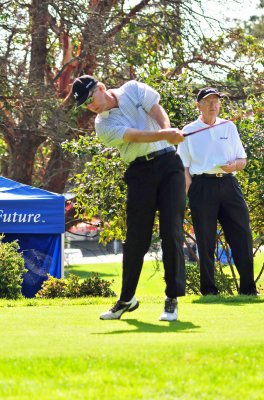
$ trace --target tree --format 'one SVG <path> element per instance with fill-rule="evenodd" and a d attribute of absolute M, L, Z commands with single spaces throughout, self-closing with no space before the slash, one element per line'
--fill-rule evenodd
<path fill-rule="evenodd" d="M 15 1 L 2 2 L 0 6 L 2 11 L 1 20 L 1 31 L 5 37 L 5 44 L 2 48 L 1 61 L 1 85 L 3 92 L 1 99 L 1 130 L 9 152 L 8 177 L 31 185 L 34 172 L 34 161 L 38 150 L 43 150 L 43 144 L 49 148 L 42 156 L 44 170 L 41 174 L 43 178 L 42 186 L 47 189 L 63 191 L 71 164 L 69 159 L 64 157 L 60 144 L 66 137 L 75 137 L 81 133 L 74 128 L 89 129 L 91 116 L 81 112 L 69 112 L 69 105 L 62 105 L 60 99 L 64 99 L 69 92 L 73 76 L 85 73 L 91 74 L 98 68 L 105 72 L 111 53 L 118 45 L 120 31 L 133 20 L 137 18 L 143 10 L 157 11 L 162 7 L 148 0 L 140 1 L 133 7 L 122 1 L 111 0 L 104 2 L 96 0 L 78 2 L 66 1 L 31 0 L 32 2 L 19 3 Z M 177 9 L 179 2 L 172 2 L 167 2 L 171 9 Z M 144 17 L 148 28 L 151 20 Z M 62 58 L 60 62 L 56 61 L 58 57 Z"/>
<path fill-rule="evenodd" d="M 245 24 L 245 29 L 249 34 L 254 36 L 255 37 L 259 40 L 263 42 L 264 38 L 264 15 L 259 16 L 255 15 L 254 15 L 250 17 L 250 19 Z M 260 9 L 264 9 L 264 1 L 262 0 L 260 0 L 258 8 Z"/>
<path fill-rule="evenodd" d="M 213 59 L 214 54 L 200 55 L 206 47 L 199 49 L 199 40 L 207 41 L 202 36 L 197 34 L 200 21 L 196 21 L 199 11 L 193 7 L 194 3 L 201 8 L 201 1 L 163 0 L 140 0 L 131 2 L 127 0 L 79 0 L 77 4 L 72 0 L 30 0 L 22 2 L 11 0 L 0 2 L 1 15 L 0 20 L 0 31 L 3 41 L 0 51 L 0 80 L 2 92 L 0 99 L 0 129 L 6 144 L 7 160 L 5 173 L 11 178 L 27 184 L 36 183 L 46 189 L 59 192 L 63 192 L 73 161 L 64 155 L 60 144 L 65 140 L 92 131 L 93 117 L 82 109 L 78 110 L 71 110 L 71 100 L 63 102 L 70 90 L 73 77 L 85 73 L 103 76 L 107 83 L 117 85 L 131 78 L 139 78 L 158 71 L 173 77 L 182 72 L 187 67 L 198 72 L 202 64 L 221 68 L 221 63 Z M 214 21 L 204 17 L 204 23 L 213 23 Z"/>

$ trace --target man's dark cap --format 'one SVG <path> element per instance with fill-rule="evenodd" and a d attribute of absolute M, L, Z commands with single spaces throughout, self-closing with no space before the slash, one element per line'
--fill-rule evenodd
<path fill-rule="evenodd" d="M 224 97 L 224 94 L 223 94 L 219 92 L 215 89 L 210 87 L 207 87 L 200 90 L 197 96 L 197 102 L 200 102 L 202 99 L 207 97 L 211 95 L 217 95 L 219 98 Z"/>
<path fill-rule="evenodd" d="M 94 89 L 98 81 L 96 79 L 89 75 L 84 75 L 75 79 L 72 86 L 72 94 L 76 102 L 77 107 L 78 107 L 84 103 L 87 99 L 87 98 L 91 96 Z"/>

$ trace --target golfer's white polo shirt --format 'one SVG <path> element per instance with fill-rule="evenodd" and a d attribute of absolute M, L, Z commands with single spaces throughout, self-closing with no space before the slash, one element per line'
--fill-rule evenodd
<path fill-rule="evenodd" d="M 158 93 L 148 85 L 133 80 L 126 83 L 118 89 L 111 90 L 117 98 L 119 107 L 110 110 L 97 115 L 95 122 L 95 126 L 96 134 L 105 145 L 109 147 L 115 147 L 119 149 L 121 157 L 128 163 L 132 162 L 135 158 L 146 155 L 153 152 L 158 151 L 170 146 L 167 141 L 161 141 L 150 143 L 128 143 L 124 142 L 123 137 L 127 129 L 132 128 L 143 130 L 159 130 L 160 128 L 157 122 L 147 114 L 155 104 L 159 103 L 160 97 Z"/>
<path fill-rule="evenodd" d="M 228 122 L 222 125 L 215 126 L 226 120 L 217 118 L 214 127 L 208 129 L 185 138 L 185 141 L 179 144 L 177 151 L 181 158 L 185 167 L 189 167 L 190 175 L 206 173 L 223 173 L 223 170 L 219 166 L 225 164 L 238 158 L 245 158 L 247 157 L 239 136 L 236 126 L 232 122 Z M 182 130 L 186 133 L 207 127 L 208 127 L 199 117 L 197 120 L 185 126 Z"/>

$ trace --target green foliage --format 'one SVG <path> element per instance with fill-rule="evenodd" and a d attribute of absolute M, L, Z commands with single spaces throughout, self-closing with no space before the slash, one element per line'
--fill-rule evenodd
<path fill-rule="evenodd" d="M 80 297 L 80 288 L 79 277 L 73 274 L 70 274 L 66 281 L 65 293 L 65 297 Z"/>
<path fill-rule="evenodd" d="M 81 283 L 79 282 L 80 278 L 74 274 L 70 274 L 68 278 L 62 278 L 58 279 L 49 275 L 47 280 L 43 282 L 41 290 L 36 294 L 36 298 L 50 298 L 63 297 L 72 298 L 88 296 L 96 297 L 99 296 L 104 297 L 108 297 L 115 296 L 115 294 L 110 288 L 112 282 L 107 281 L 101 278 L 100 278 L 98 274 L 93 273 L 91 276 L 86 279 Z"/>
<path fill-rule="evenodd" d="M 195 99 L 196 97 L 194 93 L 195 87 L 193 84 L 191 74 L 187 72 L 181 74 L 176 77 L 171 78 L 164 76 L 163 72 L 159 72 L 154 75 L 148 77 L 143 81 L 158 91 L 161 97 L 161 103 L 168 114 L 171 122 L 171 126 L 181 128 L 188 123 L 196 119 L 197 117 L 197 112 L 195 106 Z"/>
<path fill-rule="evenodd" d="M 263 214 L 264 202 L 264 186 L 263 182 L 264 166 L 263 152 L 264 138 L 264 121 L 263 117 L 264 103 L 264 96 L 254 96 L 250 95 L 246 101 L 230 102 L 225 103 L 223 115 L 229 118 L 239 115 L 245 116 L 243 118 L 237 119 L 236 124 L 243 144 L 247 154 L 247 165 L 244 170 L 237 174 L 238 179 L 244 194 L 249 210 L 251 223 L 251 227 L 253 234 L 253 238 L 257 239 L 263 236 L 264 228 Z M 247 116 L 244 113 L 252 110 L 252 114 Z"/>
<path fill-rule="evenodd" d="M 3 137 L 0 137 L 0 155 L 1 161 L 3 157 L 7 157 L 8 153 L 8 147 L 6 142 L 4 142 L 6 141 L 1 138 Z"/>
<path fill-rule="evenodd" d="M 21 291 L 21 287 L 23 280 L 23 274 L 27 271 L 24 267 L 24 261 L 22 253 L 19 252 L 19 246 L 16 240 L 12 242 L 0 243 L 0 298 L 16 299 L 22 296 Z M 0 240 L 4 239 L 2 234 L 2 236 L 0 236 Z"/>
<path fill-rule="evenodd" d="M 96 216 L 100 218 L 102 229 L 100 236 L 101 242 L 105 243 L 114 239 L 123 240 L 125 232 L 125 207 L 126 187 L 123 178 L 125 169 L 125 165 L 119 156 L 118 151 L 114 149 L 106 148 L 98 140 L 96 136 L 92 135 L 91 137 L 82 137 L 77 141 L 65 142 L 64 149 L 71 152 L 74 156 L 81 157 L 85 156 L 90 159 L 85 163 L 82 173 L 76 174 L 73 179 L 74 183 L 74 187 L 73 192 L 75 193 L 77 202 L 76 209 L 76 215 L 80 218 L 90 220 Z"/>
<path fill-rule="evenodd" d="M 195 263 L 186 263 L 185 269 L 186 271 L 186 294 L 190 295 L 191 294 L 200 294 L 200 283 L 199 266 Z"/>
<path fill-rule="evenodd" d="M 118 32 L 116 36 L 118 43 L 118 52 L 116 47 L 111 55 L 112 63 L 104 65 L 105 71 L 103 75 L 108 77 L 108 83 L 112 85 L 122 76 L 123 80 L 132 79 L 139 76 L 143 79 L 161 72 L 164 72 L 168 65 L 177 65 L 182 63 L 184 59 L 184 42 L 182 33 L 182 29 L 185 22 L 182 17 L 181 2 L 168 2 L 158 2 L 156 7 L 153 3 L 148 11 L 148 5 L 144 12 L 140 13 L 140 21 L 134 18 L 130 19 L 123 29 Z"/>
<path fill-rule="evenodd" d="M 5 140 L 3 140 L 0 136 L 0 174 L 4 176 L 6 175 L 6 172 L 8 163 L 9 151 L 8 146 Z M 1 122 L 1 116 L 0 118 L 0 124 Z"/>
<path fill-rule="evenodd" d="M 233 278 L 230 274 L 228 270 L 229 265 L 222 265 L 216 262 L 215 267 L 215 279 L 216 285 L 219 290 L 219 294 L 224 295 L 233 295 L 236 290 L 235 282 Z M 196 263 L 187 262 L 185 266 L 186 274 L 186 294 L 189 295 L 193 294 L 200 295 L 200 276 L 199 265 Z M 157 263 L 155 266 L 157 270 Z"/>
<path fill-rule="evenodd" d="M 38 298 L 51 298 L 62 297 L 66 297 L 66 293 L 67 281 L 64 279 L 59 279 L 52 276 L 48 274 L 48 278 L 47 280 L 43 282 L 41 290 L 36 294 L 37 299 Z"/>
<path fill-rule="evenodd" d="M 241 27 L 237 27 L 229 32 L 226 37 L 226 51 L 231 51 L 232 56 L 232 60 L 230 60 L 230 67 L 227 73 L 226 78 L 222 83 L 227 89 L 230 94 L 238 99 L 243 99 L 243 101 L 254 94 L 263 93 L 263 43 L 257 40 L 254 36 L 246 34 L 246 33 Z"/>
<path fill-rule="evenodd" d="M 215 268 L 215 279 L 216 285 L 218 288 L 220 294 L 228 295 L 232 295 L 235 294 L 236 290 L 236 281 L 232 275 L 230 275 L 230 272 L 229 265 L 221 265 L 220 263 L 216 263 Z"/>
<path fill-rule="evenodd" d="M 227 77 L 226 87 L 233 93 L 247 95 L 252 91 L 260 91 L 262 82 L 258 77 L 263 66 L 263 45 L 256 37 L 256 29 L 247 29 L 246 34 L 241 28 L 227 29 L 223 21 L 221 37 L 214 37 L 219 25 L 202 12 L 197 14 L 197 8 L 203 8 L 200 0 L 196 0 L 192 3 L 172 0 L 144 2 L 118 1 L 44 1 L 41 8 L 34 1 L 29 8 L 24 2 L 6 1 L 1 3 L 0 27 L 2 40 L 0 55 L 1 96 L 3 100 L 0 109 L 0 128 L 10 146 L 7 155 L 6 175 L 23 182 L 31 182 L 56 192 L 58 179 L 66 183 L 68 171 L 74 167 L 63 161 L 59 148 L 61 141 L 75 137 L 85 130 L 91 131 L 93 118 L 82 108 L 70 110 L 70 100 L 62 105 L 62 101 L 68 94 L 72 81 L 80 71 L 95 74 L 112 87 L 132 78 L 159 82 L 163 104 L 168 111 L 173 125 L 181 127 L 192 119 L 192 104 L 190 88 L 202 82 L 219 85 Z M 44 49 L 42 61 L 32 68 L 32 63 L 42 43 Z M 194 76 L 193 82 L 187 77 L 184 87 L 184 69 Z M 27 167 L 19 169 L 17 165 L 16 153 L 20 154 L 21 160 L 20 164 Z M 44 31 L 36 35 L 33 31 L 34 24 Z M 31 147 L 32 153 L 26 150 L 30 139 L 36 143 Z M 261 17 L 258 21 L 259 33 L 264 30 Z M 174 80 L 183 85 L 174 92 Z M 206 37 L 209 25 L 213 37 Z M 29 167 L 34 162 L 34 168 Z"/>
<path fill-rule="evenodd" d="M 96 297 L 94 296 L 109 297 L 116 296 L 116 294 L 111 290 L 110 286 L 111 286 L 113 281 L 108 281 L 101 278 L 100 277 L 98 273 L 93 273 L 91 276 L 83 281 L 80 286 L 80 296 L 91 296 Z"/>
<path fill-rule="evenodd" d="M 237 284 L 236 278 L 233 273 L 232 265 L 223 265 L 220 261 L 216 259 L 215 266 L 215 281 L 218 288 L 220 294 L 226 294 L 230 295 L 234 294 Z M 186 294 L 200 294 L 200 279 L 199 262 L 197 258 L 197 262 L 185 262 L 186 280 Z M 150 251 L 154 259 L 154 271 L 152 276 L 157 272 L 161 270 L 160 253 L 160 240 L 156 231 L 156 229 L 154 229 Z M 184 228 L 189 229 L 190 224 Z M 229 268 L 227 267 L 231 267 L 231 275 Z"/>

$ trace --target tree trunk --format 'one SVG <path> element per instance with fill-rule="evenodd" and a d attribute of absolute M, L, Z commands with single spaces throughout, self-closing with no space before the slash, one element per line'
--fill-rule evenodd
<path fill-rule="evenodd" d="M 44 178 L 43 189 L 51 191 L 58 193 L 63 193 L 65 188 L 65 184 L 66 184 L 72 164 L 72 160 L 68 155 L 66 156 L 59 145 L 54 144 L 50 159 L 47 165 Z"/>
<path fill-rule="evenodd" d="M 12 179 L 25 184 L 32 185 L 32 176 L 34 165 L 34 161 L 36 152 L 39 146 L 44 140 L 44 139 L 38 136 L 29 135 L 20 130 L 14 143 L 9 144 L 10 150 L 10 155 L 8 169 L 8 176 Z"/>
<path fill-rule="evenodd" d="M 26 100 L 26 103 L 21 103 L 21 108 L 23 111 L 21 114 L 21 121 L 15 129 L 15 120 L 11 119 L 10 113 L 8 127 L 5 138 L 10 147 L 10 159 L 8 169 L 8 176 L 12 179 L 30 185 L 32 184 L 32 176 L 34 165 L 35 154 L 40 144 L 44 142 L 46 138 L 43 134 L 42 129 L 39 123 L 43 112 L 42 100 L 44 97 L 44 80 L 46 64 L 47 52 L 48 22 L 48 0 L 32 0 L 30 12 L 31 20 L 31 34 L 32 40 L 30 65 L 28 81 L 29 96 Z"/>
<path fill-rule="evenodd" d="M 32 0 L 31 11 L 32 24 L 31 29 L 31 35 L 32 39 L 31 52 L 30 71 L 29 78 L 29 85 L 34 87 L 38 93 L 44 89 L 44 77 L 46 68 L 47 56 L 47 49 L 48 27 L 48 0 Z"/>

